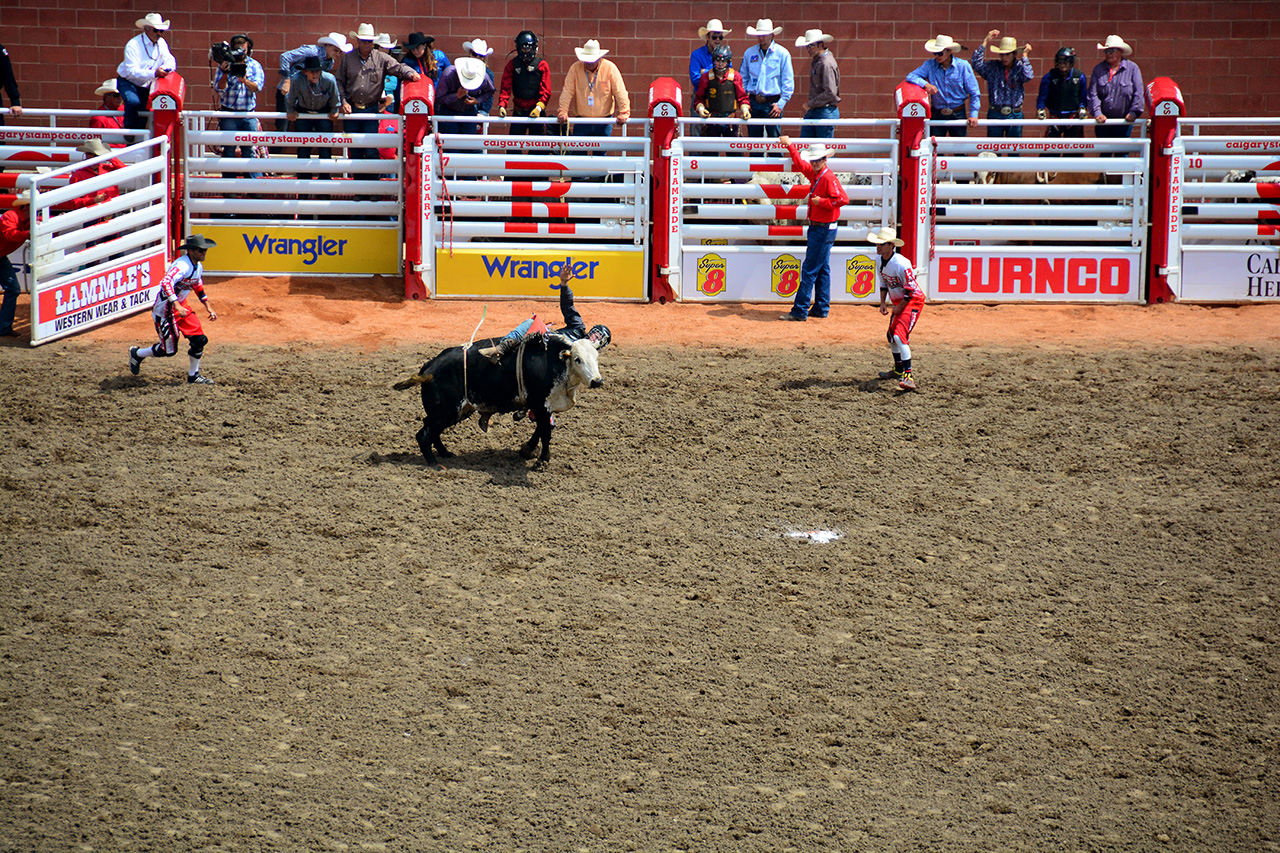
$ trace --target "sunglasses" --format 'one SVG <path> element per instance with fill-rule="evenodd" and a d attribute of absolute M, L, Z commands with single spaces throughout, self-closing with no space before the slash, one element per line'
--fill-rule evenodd
<path fill-rule="evenodd" d="M 709 37 L 713 40 L 724 40 L 724 34 L 718 33 L 711 33 Z"/>

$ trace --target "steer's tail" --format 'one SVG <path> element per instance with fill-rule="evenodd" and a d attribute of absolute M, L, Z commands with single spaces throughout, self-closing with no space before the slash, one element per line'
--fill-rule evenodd
<path fill-rule="evenodd" d="M 405 390 L 409 388 L 426 384 L 433 380 L 433 374 L 418 374 L 396 383 L 392 386 L 394 390 Z"/>

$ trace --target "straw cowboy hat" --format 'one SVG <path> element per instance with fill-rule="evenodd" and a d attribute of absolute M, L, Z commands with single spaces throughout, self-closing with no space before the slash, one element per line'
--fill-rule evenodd
<path fill-rule="evenodd" d="M 1097 45 L 1097 49 L 1102 50 L 1117 48 L 1121 50 L 1122 56 L 1130 56 L 1133 52 L 1132 48 L 1118 35 L 1113 34 L 1107 36 L 1105 43 Z"/>
<path fill-rule="evenodd" d="M 467 90 L 472 91 L 480 87 L 486 77 L 486 69 L 482 60 L 471 56 L 457 58 L 455 64 L 460 84 Z"/>
<path fill-rule="evenodd" d="M 484 39 L 474 39 L 476 40 L 464 42 L 462 46 L 464 49 L 480 56 L 490 56 L 493 52 L 493 48 L 489 47 Z"/>
<path fill-rule="evenodd" d="M 199 234 L 192 234 L 186 238 L 179 248 L 181 250 L 206 250 L 217 245 L 216 242 Z"/>
<path fill-rule="evenodd" d="M 115 94 L 119 95 L 117 79 L 113 79 L 105 81 L 95 90 L 95 95 Z"/>
<path fill-rule="evenodd" d="M 321 45 L 330 45 L 335 47 L 345 53 L 349 53 L 353 48 L 345 36 L 337 32 L 331 32 L 326 36 L 322 37 L 316 42 Z"/>
<path fill-rule="evenodd" d="M 374 40 L 375 46 L 388 50 L 389 50 L 395 47 L 395 42 L 388 33 L 379 33 L 377 37 Z"/>
<path fill-rule="evenodd" d="M 802 160 L 809 161 L 828 158 L 834 152 L 824 144 L 820 143 L 811 144 L 804 150 L 798 154 Z"/>
<path fill-rule="evenodd" d="M 803 36 L 796 38 L 795 47 L 807 47 L 813 44 L 821 42 L 830 42 L 835 40 L 830 35 L 823 33 L 821 29 L 808 29 Z"/>
<path fill-rule="evenodd" d="M 759 19 L 754 27 L 750 26 L 746 27 L 746 33 L 750 36 L 754 37 L 771 35 L 776 36 L 782 33 L 782 26 L 775 27 L 771 19 L 765 18 Z"/>
<path fill-rule="evenodd" d="M 30 204 L 30 190 L 23 190 L 14 197 L 11 204 L 11 207 L 16 207 Z"/>
<path fill-rule="evenodd" d="M 877 232 L 868 234 L 867 240 L 872 243 L 877 245 L 886 243 L 890 243 L 899 247 L 904 246 L 904 241 L 897 237 L 895 229 L 888 227 L 883 227 Z"/>
<path fill-rule="evenodd" d="M 135 21 L 135 26 L 140 29 L 150 26 L 158 31 L 166 31 L 170 29 L 170 21 L 164 20 L 158 13 L 149 13 L 142 18 Z"/>
<path fill-rule="evenodd" d="M 992 45 L 988 51 L 993 54 L 1006 54 L 1016 52 L 1018 48 L 1018 44 L 1014 38 L 1010 37 L 1003 37 L 1000 41 L 998 45 Z"/>
<path fill-rule="evenodd" d="M 368 23 L 360 23 L 356 31 L 349 31 L 348 36 L 353 39 L 360 41 L 368 41 L 372 42 L 376 40 L 377 34 L 373 26 Z"/>
<path fill-rule="evenodd" d="M 92 156 L 103 156 L 111 153 L 110 149 L 99 139 L 95 138 L 91 138 L 86 140 L 79 146 L 77 150 L 82 153 Z"/>
<path fill-rule="evenodd" d="M 949 35 L 939 34 L 936 38 L 928 41 L 925 45 L 925 51 L 936 54 L 948 49 L 955 51 L 963 50 L 964 46 L 953 39 Z"/>
<path fill-rule="evenodd" d="M 721 19 L 710 19 L 705 27 L 700 27 L 698 31 L 700 38 L 705 40 L 709 33 L 716 33 L 727 34 L 733 31 L 724 27 Z"/>
<path fill-rule="evenodd" d="M 600 60 L 610 52 L 607 50 L 601 49 L 598 40 L 592 39 L 586 42 L 582 48 L 574 48 L 576 54 L 579 60 L 587 64 Z"/>

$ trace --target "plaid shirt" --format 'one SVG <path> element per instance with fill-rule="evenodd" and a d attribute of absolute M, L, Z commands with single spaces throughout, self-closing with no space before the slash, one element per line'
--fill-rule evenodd
<path fill-rule="evenodd" d="M 265 83 L 265 73 L 260 63 L 252 58 L 246 58 L 246 71 L 245 78 L 229 78 L 219 67 L 215 74 L 214 85 L 217 90 L 224 79 L 228 81 L 224 89 L 219 89 L 222 109 L 227 111 L 244 112 L 254 111 L 257 107 L 256 93 L 249 90 L 245 84 L 244 79 L 254 82 L 261 91 Z"/>
<path fill-rule="evenodd" d="M 989 60 L 984 59 L 986 51 L 980 46 L 973 52 L 972 61 L 975 72 L 987 81 L 989 102 L 992 108 L 1009 107 L 1017 109 L 1022 107 L 1024 99 L 1024 87 L 1032 77 L 1033 71 L 1030 61 L 1024 56 L 1016 59 L 1010 68 L 1006 69 L 999 57 Z"/>

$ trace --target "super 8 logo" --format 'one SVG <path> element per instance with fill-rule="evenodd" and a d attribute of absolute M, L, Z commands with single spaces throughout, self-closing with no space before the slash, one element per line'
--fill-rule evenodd
<path fill-rule="evenodd" d="M 708 296 L 717 296 L 726 290 L 727 260 L 715 253 L 700 256 L 697 265 L 697 290 Z"/>
<path fill-rule="evenodd" d="M 846 262 L 846 292 L 858 298 L 866 297 L 875 290 L 875 263 L 869 256 L 860 254 L 850 257 Z"/>
<path fill-rule="evenodd" d="M 801 261 L 789 254 L 784 254 L 774 259 L 771 265 L 771 290 L 780 296 L 789 298 L 794 296 L 798 289 L 801 265 Z"/>

